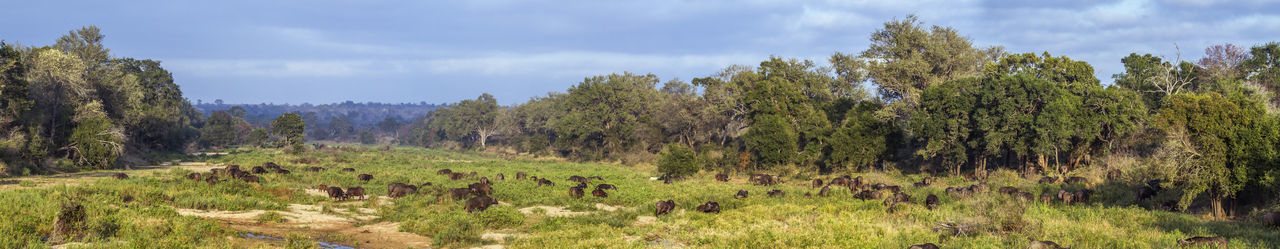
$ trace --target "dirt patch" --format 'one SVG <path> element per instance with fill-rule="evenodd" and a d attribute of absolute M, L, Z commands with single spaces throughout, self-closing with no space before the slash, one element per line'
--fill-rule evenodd
<path fill-rule="evenodd" d="M 285 238 L 290 234 L 305 234 L 314 238 L 340 238 L 346 241 L 334 241 L 340 244 L 364 248 L 427 248 L 431 246 L 429 238 L 410 233 L 400 232 L 398 223 L 386 222 L 357 226 L 355 223 L 377 219 L 374 209 L 360 208 L 354 214 L 345 208 L 332 208 L 331 213 L 322 211 L 322 207 L 312 205 L 290 204 L 287 210 L 277 211 L 285 220 L 281 223 L 257 223 L 257 217 L 269 211 L 260 210 L 242 211 L 207 211 L 188 209 L 177 209 L 180 214 L 223 221 L 227 227 L 234 230 Z"/>
<path fill-rule="evenodd" d="M 655 223 L 657 221 L 657 217 L 653 216 L 638 216 L 636 220 L 633 224 L 633 226 L 647 225 Z"/>
<path fill-rule="evenodd" d="M 547 206 L 533 206 L 517 209 L 522 213 L 527 215 L 535 213 L 536 210 L 539 209 L 543 210 L 546 216 L 555 217 L 561 217 L 583 215 L 589 214 L 591 212 L 579 212 L 571 211 L 563 207 Z"/>
<path fill-rule="evenodd" d="M 597 203 L 596 202 L 595 207 L 600 210 L 612 212 L 620 210 L 627 209 L 626 207 L 616 206 L 612 206 L 605 204 L 601 203 Z"/>

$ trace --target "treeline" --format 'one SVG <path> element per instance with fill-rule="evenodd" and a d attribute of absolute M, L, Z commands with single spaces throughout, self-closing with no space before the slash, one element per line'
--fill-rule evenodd
<path fill-rule="evenodd" d="M 511 107 L 500 106 L 489 94 L 445 106 L 409 125 L 399 139 L 400 143 L 441 148 L 485 148 L 586 160 L 657 161 L 658 154 L 673 150 L 662 160 L 689 160 L 705 171 L 841 172 L 887 169 L 982 177 L 994 169 L 1011 169 L 1027 177 L 1073 175 L 1081 169 L 1112 168 L 1104 158 L 1115 156 L 1137 158 L 1147 165 L 1140 174 L 1178 191 L 1182 209 L 1197 199 L 1212 201 L 1214 214 L 1223 215 L 1223 199 L 1238 198 L 1242 189 L 1266 189 L 1248 194 L 1267 197 L 1245 200 L 1257 202 L 1276 196 L 1280 181 L 1280 118 L 1277 114 L 1280 73 L 1280 43 L 1270 43 L 1246 49 L 1227 44 L 1208 47 L 1204 58 L 1196 62 L 1134 54 L 1124 58 L 1125 72 L 1114 75 L 1115 85 L 1102 85 L 1090 64 L 1046 53 L 1006 53 L 1002 47 L 977 47 L 951 27 L 925 26 L 912 15 L 904 19 L 890 21 L 871 35 L 871 45 L 858 54 L 832 54 L 829 67 L 820 67 L 811 61 L 772 57 L 756 66 L 731 66 L 711 76 L 686 82 L 630 73 L 589 77 L 562 93 L 554 93 Z"/>
<path fill-rule="evenodd" d="M 313 141 L 354 142 L 370 144 L 383 143 L 394 143 L 402 126 L 417 118 L 426 116 L 441 105 L 422 103 L 404 103 L 396 104 L 371 102 L 359 103 L 348 101 L 342 103 L 314 105 L 305 103 L 297 105 L 281 104 L 226 104 L 219 100 L 212 103 L 197 104 L 195 108 L 212 116 L 218 111 L 226 111 L 227 116 L 219 118 L 236 124 L 235 118 L 243 119 L 245 127 L 234 128 L 243 134 L 237 138 L 227 138 L 227 136 L 220 136 L 223 140 L 208 145 L 225 146 L 231 144 L 250 144 L 255 143 L 247 140 L 255 136 L 245 136 L 253 129 L 249 127 L 268 127 L 270 122 L 281 115 L 288 113 L 295 113 L 301 116 L 306 126 L 306 134 L 308 139 Z"/>
<path fill-rule="evenodd" d="M 0 42 L 0 156 L 5 164 L 0 167 L 6 174 L 28 174 L 70 169 L 100 169 L 132 164 L 149 163 L 132 156 L 153 152 L 180 152 L 200 135 L 196 128 L 204 120 L 186 99 L 168 71 L 161 67 L 160 61 L 114 57 L 102 43 L 104 37 L 97 27 L 89 26 L 70 32 L 49 46 L 23 46 Z"/>

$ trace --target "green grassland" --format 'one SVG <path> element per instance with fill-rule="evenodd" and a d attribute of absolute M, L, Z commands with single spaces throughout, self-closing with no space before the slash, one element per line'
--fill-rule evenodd
<path fill-rule="evenodd" d="M 220 225 L 218 221 L 179 215 L 175 208 L 232 211 L 285 209 L 290 203 L 330 206 L 334 201 L 302 191 L 319 185 L 364 187 L 370 195 L 385 196 L 388 183 L 435 184 L 418 194 L 380 205 L 375 201 L 344 201 L 376 209 L 379 218 L 371 222 L 399 222 L 400 230 L 432 238 L 433 246 L 450 248 L 500 244 L 508 248 L 637 248 L 660 247 L 730 248 L 901 248 L 928 242 L 947 248 L 1023 248 L 1032 240 L 1048 240 L 1074 248 L 1177 248 L 1176 240 L 1193 236 L 1223 236 L 1236 248 L 1280 248 L 1280 229 L 1248 221 L 1208 221 L 1194 215 L 1144 209 L 1134 205 L 1126 182 L 1104 182 L 1094 177 L 1090 185 L 1039 184 L 1019 178 L 1012 172 L 998 171 L 989 178 L 990 187 L 1013 186 L 1034 194 L 1088 188 L 1099 191 L 1090 203 L 1073 205 L 1024 203 L 993 192 L 956 198 L 944 194 L 945 187 L 974 184 L 959 177 L 947 177 L 928 187 L 910 187 L 925 175 L 892 172 L 852 173 L 871 182 L 902 186 L 913 202 L 889 214 L 881 200 L 858 201 L 845 189 L 834 190 L 832 196 L 820 197 L 807 183 L 810 178 L 830 179 L 835 176 L 806 173 L 787 177 L 788 183 L 772 186 L 756 186 L 745 182 L 747 175 L 732 175 L 732 182 L 716 182 L 708 171 L 669 185 L 651 179 L 657 171 L 649 165 L 615 165 L 444 151 L 405 147 L 372 147 L 346 146 L 290 155 L 274 149 L 241 150 L 208 160 L 214 163 L 254 166 L 273 161 L 294 172 L 288 175 L 264 174 L 261 184 L 232 181 L 214 185 L 185 179 L 187 169 L 137 175 L 124 180 L 104 179 L 76 185 L 2 190 L 0 200 L 0 248 L 41 248 L 51 246 L 42 241 L 52 232 L 55 216 L 66 202 L 82 203 L 88 215 L 77 248 L 234 248 L 239 232 Z M 493 180 L 496 174 L 506 174 L 507 180 L 494 180 L 494 197 L 503 203 L 482 212 L 466 213 L 462 201 L 436 196 L 446 189 L 464 187 L 477 179 L 451 180 L 435 171 L 448 168 L 456 172 L 476 172 Z M 597 176 L 618 187 L 605 198 L 568 196 L 570 175 Z M 555 217 L 544 212 L 521 213 L 518 209 L 534 206 L 560 207 L 585 214 Z M 650 221 L 656 201 L 671 199 L 677 204 L 676 211 Z M 532 180 L 515 180 L 516 171 L 556 181 L 555 187 L 540 187 Z M 719 201 L 723 211 L 717 215 L 695 212 L 694 207 L 707 201 Z M 928 194 L 937 194 L 942 204 L 933 211 L 921 205 Z M 279 235 L 290 238 L 289 247 L 310 247 L 306 237 Z M 936 229 L 942 224 L 967 227 L 963 235 Z M 484 232 L 514 234 L 501 241 L 481 239 Z M 788 192 L 785 197 L 767 197 L 764 193 L 775 188 Z M 752 193 L 748 199 L 733 199 L 734 193 L 741 188 Z M 280 222 L 278 214 L 271 212 L 260 219 L 264 222 Z M 360 172 L 375 176 L 367 183 L 355 179 Z M 330 170 L 309 173 L 302 167 L 321 166 Z M 598 204 L 622 208 L 612 211 L 596 209 Z M 332 241 L 339 244 L 359 246 L 357 242 Z M 337 170 L 348 167 L 358 169 L 355 173 Z"/>

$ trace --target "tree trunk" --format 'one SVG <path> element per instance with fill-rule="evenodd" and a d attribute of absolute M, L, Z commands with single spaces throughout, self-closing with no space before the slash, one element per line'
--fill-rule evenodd
<path fill-rule="evenodd" d="M 1225 213 L 1223 209 L 1222 200 L 1221 195 L 1214 194 L 1211 199 L 1212 199 L 1211 207 L 1214 218 L 1220 220 L 1225 218 Z"/>
<path fill-rule="evenodd" d="M 488 138 L 489 134 L 486 130 L 482 129 L 481 129 L 477 131 L 478 139 L 479 144 L 481 149 L 484 149 L 486 146 L 487 136 Z"/>

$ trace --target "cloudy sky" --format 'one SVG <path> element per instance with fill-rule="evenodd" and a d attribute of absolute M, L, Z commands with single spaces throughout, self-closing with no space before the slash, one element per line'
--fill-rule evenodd
<path fill-rule="evenodd" d="M 858 53 L 867 47 L 869 34 L 890 20 L 914 13 L 928 25 L 952 26 L 981 46 L 1001 45 L 1011 52 L 1048 52 L 1090 62 L 1103 82 L 1122 69 L 1119 59 L 1133 52 L 1177 57 L 1177 45 L 1186 61 L 1200 58 L 1206 46 L 1228 42 L 1248 47 L 1280 39 L 1280 1 L 1274 0 L 1121 0 L 978 1 L 948 0 L 911 2 L 878 0 L 826 1 L 721 0 L 577 1 L 272 1 L 250 0 L 190 1 L 155 0 L 87 1 L 7 1 L 0 9 L 0 40 L 27 45 L 51 45 L 59 36 L 84 25 L 99 25 L 114 56 L 162 60 L 191 101 L 221 99 L 229 103 L 326 103 L 352 101 L 446 103 L 491 92 L 504 104 L 513 104 L 554 91 L 563 91 L 588 76 L 626 71 L 657 74 L 664 79 L 704 77 L 730 64 L 754 65 L 772 55 L 816 60 L 822 64 L 832 52 Z"/>

